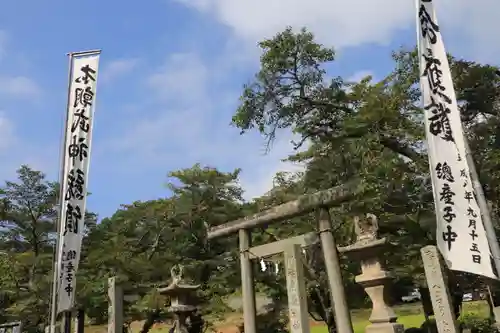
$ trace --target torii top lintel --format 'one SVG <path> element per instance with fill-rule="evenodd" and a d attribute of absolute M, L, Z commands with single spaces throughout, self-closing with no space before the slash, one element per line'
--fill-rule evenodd
<path fill-rule="evenodd" d="M 223 236 L 235 233 L 242 229 L 250 229 L 262 225 L 280 221 L 310 212 L 318 207 L 329 207 L 345 201 L 362 192 L 361 186 L 357 183 L 348 183 L 311 194 L 302 195 L 298 199 L 282 204 L 261 212 L 230 222 L 210 228 L 207 235 L 208 239 L 212 239 Z"/>

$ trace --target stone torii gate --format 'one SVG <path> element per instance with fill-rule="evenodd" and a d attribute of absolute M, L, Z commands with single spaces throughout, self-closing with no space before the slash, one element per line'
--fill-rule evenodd
<path fill-rule="evenodd" d="M 251 229 L 256 227 L 270 224 L 301 215 L 316 210 L 318 214 L 318 231 L 325 262 L 337 328 L 339 333 L 353 333 L 352 324 L 350 314 L 345 296 L 337 249 L 331 228 L 331 220 L 329 212 L 329 207 L 336 205 L 351 198 L 355 195 L 362 193 L 361 187 L 350 184 L 346 184 L 308 195 L 304 195 L 295 200 L 282 204 L 261 212 L 221 225 L 210 228 L 207 234 L 208 240 L 239 232 L 240 259 L 245 333 L 256 333 L 256 312 L 254 282 L 251 261 L 252 257 L 249 252 L 251 245 Z"/>
<path fill-rule="evenodd" d="M 309 313 L 307 309 L 307 299 L 306 286 L 304 276 L 304 266 L 302 260 L 302 251 L 309 246 L 318 243 L 317 233 L 311 232 L 306 234 L 253 247 L 249 248 L 249 255 L 254 259 L 258 259 L 279 254 L 283 254 L 285 266 L 288 303 L 288 307 L 290 326 L 290 333 L 310 333 L 309 322 Z"/>

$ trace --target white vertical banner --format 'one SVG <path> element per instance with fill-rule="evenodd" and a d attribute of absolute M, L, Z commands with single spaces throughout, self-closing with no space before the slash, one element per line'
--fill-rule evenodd
<path fill-rule="evenodd" d="M 419 54 L 420 82 L 423 101 L 426 135 L 430 168 L 437 222 L 436 238 L 438 247 L 449 269 L 466 272 L 497 279 L 492 268 L 491 254 L 476 195 L 474 191 L 466 158 L 464 134 L 448 61 L 432 0 L 417 0 L 417 29 Z"/>
<path fill-rule="evenodd" d="M 70 66 L 69 95 L 63 157 L 63 164 L 61 203 L 59 234 L 58 272 L 59 274 L 57 312 L 68 311 L 72 309 L 74 304 L 76 285 L 76 275 L 78 268 L 84 229 L 88 177 L 94 113 L 97 75 L 100 51 L 90 51 L 70 54 Z"/>

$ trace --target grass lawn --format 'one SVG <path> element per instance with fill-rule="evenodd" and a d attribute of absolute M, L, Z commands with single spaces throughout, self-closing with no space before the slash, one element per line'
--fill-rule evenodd
<path fill-rule="evenodd" d="M 394 308 L 398 316 L 398 322 L 404 325 L 405 328 L 420 327 L 425 320 L 420 302 L 411 304 L 396 306 Z M 351 315 L 355 333 L 363 333 L 366 327 L 369 323 L 368 319 L 370 315 L 370 309 L 351 310 Z M 463 304 L 464 308 L 462 313 L 473 313 L 486 318 L 489 314 L 489 310 L 486 301 L 479 301 L 475 302 L 467 302 Z M 231 325 L 225 326 L 236 320 L 241 321 L 240 317 L 233 314 L 226 324 L 218 327 L 218 332 L 227 333 L 235 333 L 234 326 L 231 330 Z M 107 333 L 107 326 L 89 326 L 85 328 L 85 333 Z M 319 323 L 315 323 L 311 325 L 311 333 L 327 333 L 327 328 Z M 164 333 L 168 332 L 169 327 L 166 325 L 159 324 L 149 331 L 152 333 Z M 143 323 L 133 323 L 132 328 L 133 333 L 138 333 Z"/>
<path fill-rule="evenodd" d="M 424 316 L 417 314 L 402 316 L 398 318 L 398 322 L 404 325 L 405 329 L 413 327 L 420 327 L 424 321 Z M 355 333 L 362 333 L 365 331 L 365 327 L 370 324 L 368 320 L 360 318 L 354 319 L 353 317 L 353 327 Z M 328 333 L 326 326 L 312 326 L 311 329 L 311 333 Z"/>
<path fill-rule="evenodd" d="M 423 324 L 425 319 L 422 308 L 420 303 L 414 303 L 412 304 L 396 306 L 394 308 L 398 316 L 398 322 L 404 325 L 405 329 L 415 327 L 419 328 Z M 355 310 L 351 312 L 354 331 L 356 333 L 363 333 L 366 326 L 370 324 L 368 320 L 370 314 L 370 310 Z M 487 303 L 484 301 L 478 301 L 476 302 L 465 302 L 463 305 L 463 314 L 469 314 L 473 313 L 485 318 L 489 317 L 489 311 Z M 313 326 L 311 329 L 311 333 L 327 333 L 326 327 L 322 326 Z"/>

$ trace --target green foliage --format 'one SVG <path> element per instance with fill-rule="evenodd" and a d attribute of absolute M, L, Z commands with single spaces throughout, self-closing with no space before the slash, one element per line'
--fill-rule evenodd
<path fill-rule="evenodd" d="M 5 186 L 0 189 L 0 201 L 2 202 L 0 238 L 1 263 L 3 275 L 0 279 L 0 288 L 5 294 L 2 310 L 7 320 L 24 320 L 27 331 L 36 331 L 41 329 L 46 321 L 48 313 L 50 294 L 53 251 L 55 231 L 57 184 L 46 181 L 43 173 L 31 169 L 27 166 L 22 166 L 17 172 L 18 182 L 6 182 Z"/>
<path fill-rule="evenodd" d="M 197 164 L 192 167 L 170 172 L 167 185 L 171 193 L 168 197 L 123 205 L 111 216 L 96 224 L 96 215 L 88 212 L 77 286 L 77 303 L 84 308 L 92 323 L 104 323 L 107 319 L 107 278 L 116 277 L 127 293 L 136 295 L 138 300 L 125 304 L 126 321 L 145 320 L 144 333 L 157 321 L 169 318 L 164 308 L 171 301 L 156 293 L 156 288 L 169 283 L 171 266 L 182 263 L 187 277 L 201 286 L 198 296 L 203 315 L 209 314 L 213 317 L 228 310 L 222 299 L 239 291 L 240 281 L 237 239 L 233 236 L 207 241 L 207 228 L 267 209 L 309 193 L 356 181 L 367 190 L 331 210 L 336 241 L 340 246 L 352 243 L 353 216 L 373 213 L 379 217 L 381 236 L 387 237 L 394 246 L 388 249 L 389 267 L 397 276 L 395 294 L 403 293 L 410 285 L 424 281 L 419 252 L 423 245 L 435 243 L 434 209 L 426 154 L 422 111 L 419 106 L 418 67 L 415 50 L 399 50 L 393 54 L 394 68 L 379 82 L 367 77 L 358 82 L 349 82 L 328 71 L 328 64 L 335 59 L 335 51 L 316 42 L 312 33 L 304 29 L 298 32 L 288 29 L 258 44 L 262 50 L 261 65 L 253 80 L 244 86 L 240 103 L 231 122 L 244 133 L 256 129 L 269 144 L 286 128 L 300 137 L 294 147 L 306 149 L 288 158 L 306 165 L 302 173 L 277 172 L 272 190 L 249 203 L 242 200 L 243 190 L 238 184 L 240 169 L 228 172 Z M 44 174 L 22 165 L 16 181 L 7 181 L 0 191 L 0 265 L 0 320 L 23 320 L 29 331 L 39 330 L 47 322 L 59 184 L 45 180 Z M 498 68 L 449 57 L 462 117 L 487 199 L 492 204 L 494 221 L 500 217 L 500 80 Z M 311 247 L 303 258 L 307 276 L 308 304 L 312 316 L 327 323 L 331 332 L 335 329 L 323 259 L 319 247 Z M 282 316 L 286 301 L 284 276 L 258 272 L 254 275 L 259 289 L 273 300 L 269 313 L 259 318 L 259 323 L 275 333 L 286 329 L 286 321 Z M 258 245 L 317 230 L 315 212 L 256 229 L 252 234 L 252 243 Z M 343 280 L 352 307 L 368 306 L 367 296 L 353 279 L 359 272 L 359 263 L 342 258 Z M 475 279 L 458 273 L 456 281 L 464 290 L 479 282 Z M 469 318 L 463 325 L 481 326 Z"/>
<path fill-rule="evenodd" d="M 468 329 L 473 333 L 492 333 L 497 332 L 493 318 L 485 318 L 476 314 L 472 313 L 466 313 L 458 318 L 458 324 L 462 330 Z M 420 330 L 415 329 L 415 333 L 424 332 L 437 332 L 436 320 L 432 319 L 428 322 L 423 324 Z"/>
<path fill-rule="evenodd" d="M 167 185 L 173 194 L 168 198 L 125 205 L 110 218 L 105 219 L 88 235 L 88 245 L 99 244 L 99 246 L 88 250 L 82 260 L 79 284 L 82 306 L 98 308 L 105 302 L 103 288 L 108 277 L 117 276 L 120 282 L 127 286 L 126 291 L 139 296 L 139 300 L 126 307 L 127 321 L 148 319 L 145 325 L 169 316 L 164 310 L 169 301 L 154 291 L 158 286 L 168 284 L 171 266 L 181 263 L 185 266 L 186 276 L 202 287 L 199 296 L 205 314 L 228 310 L 216 295 L 222 296 L 234 291 L 240 283 L 236 260 L 227 261 L 228 258 L 235 259 L 237 254 L 234 240 L 227 239 L 208 243 L 205 236 L 207 225 L 215 225 L 241 216 L 241 190 L 236 184 L 239 170 L 229 173 L 224 173 L 213 168 L 196 166 L 170 173 L 171 180 Z M 95 321 L 102 322 L 107 318 L 102 316 Z"/>
<path fill-rule="evenodd" d="M 470 329 L 472 333 L 492 333 L 498 331 L 494 327 L 494 320 L 490 318 L 486 318 L 479 316 L 475 314 L 465 314 L 459 318 L 460 325 L 465 329 Z"/>
<path fill-rule="evenodd" d="M 390 251 L 389 267 L 395 271 L 402 283 L 410 278 L 415 282 L 421 282 L 423 277 L 419 251 L 422 246 L 435 242 L 434 208 L 425 147 L 423 113 L 419 105 L 417 52 L 413 50 L 401 50 L 393 54 L 395 69 L 379 82 L 373 82 L 369 76 L 358 82 L 347 82 L 339 77 L 327 80 L 327 64 L 335 58 L 333 50 L 316 43 L 312 35 L 305 30 L 295 33 L 288 29 L 259 44 L 262 50 L 261 67 L 254 80 L 246 85 L 241 97 L 241 104 L 233 118 L 233 124 L 244 132 L 256 128 L 269 142 L 275 138 L 279 129 L 287 128 L 301 137 L 295 148 L 307 144 L 307 150 L 288 159 L 306 163 L 306 169 L 298 183 L 303 189 L 294 190 L 295 194 L 311 192 L 357 180 L 368 185 L 371 190 L 367 196 L 358 197 L 333 210 L 338 226 L 336 238 L 339 243 L 350 242 L 348 230 L 354 215 L 374 213 L 379 217 L 381 233 L 395 245 Z M 478 167 L 487 197 L 496 208 L 497 201 L 497 169 L 492 166 L 499 163 L 498 129 L 499 81 L 498 68 L 450 58 L 452 72 L 462 116 Z M 355 290 L 352 281 L 358 265 L 344 264 L 346 289 Z M 297 218 L 289 222 L 299 230 L 305 219 Z M 464 288 L 471 281 L 458 274 Z M 323 311 L 328 312 L 327 302 L 323 302 Z M 284 192 L 274 191 L 284 198 Z M 328 73 L 328 77 L 335 77 L 334 73 Z M 313 280 L 321 280 L 317 275 Z"/>

